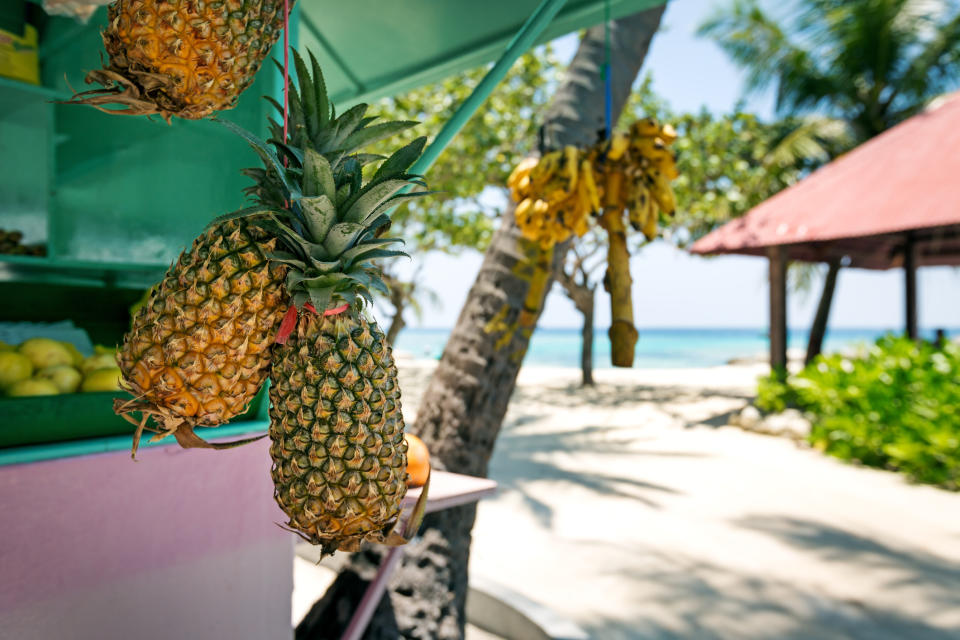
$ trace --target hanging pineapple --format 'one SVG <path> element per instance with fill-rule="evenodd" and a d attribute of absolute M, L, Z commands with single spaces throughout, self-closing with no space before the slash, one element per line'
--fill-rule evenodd
<path fill-rule="evenodd" d="M 104 87 L 76 94 L 70 103 L 90 105 L 107 112 L 130 115 L 159 114 L 169 122 L 172 116 L 190 119 L 205 118 L 216 111 L 233 108 L 239 96 L 251 83 L 264 58 L 276 41 L 283 27 L 284 0 L 117 0 L 108 8 L 108 25 L 101 34 L 110 62 L 105 68 L 89 72 L 86 77 L 87 84 L 98 83 Z M 119 105 L 121 109 L 109 109 L 102 105 Z"/>
<path fill-rule="evenodd" d="M 634 122 L 627 134 L 617 133 L 600 145 L 596 167 L 603 208 L 599 223 L 607 232 L 609 245 L 604 286 L 611 298 L 611 326 L 608 333 L 611 341 L 611 357 L 613 366 L 632 367 L 638 335 L 633 319 L 632 289 L 624 212 L 634 230 L 641 231 L 649 241 L 657 237 L 660 214 L 673 215 L 675 208 L 675 198 L 669 181 L 677 177 L 675 157 L 668 147 L 677 137 L 674 129 L 668 124 L 662 126 L 652 117 Z"/>
<path fill-rule="evenodd" d="M 157 433 L 155 439 L 173 434 L 183 447 L 225 447 L 204 442 L 194 432 L 194 426 L 218 426 L 242 413 L 265 381 L 271 359 L 271 349 L 290 300 L 283 285 L 289 267 L 273 258 L 278 248 L 276 233 L 262 224 L 272 212 L 283 208 L 285 189 L 275 174 L 259 168 L 245 171 L 255 182 L 248 190 L 261 204 L 215 221 L 172 266 L 135 317 L 118 355 L 125 385 L 134 395 L 133 400 L 116 400 L 115 411 L 138 426 L 132 449 L 135 455 L 143 429 Z M 412 126 L 410 122 L 373 123 L 362 117 L 367 105 L 359 105 L 335 118 L 326 96 L 321 70 L 311 54 L 313 78 L 301 58 L 293 52 L 301 88 L 290 87 L 290 121 L 294 123 L 289 141 L 294 148 L 310 148 L 328 161 L 330 172 L 342 174 L 345 161 L 353 167 L 379 156 L 353 155 L 361 148 Z M 274 139 L 282 140 L 282 125 L 271 122 Z M 142 414 L 138 420 L 129 414 L 134 412 Z"/>
<path fill-rule="evenodd" d="M 362 166 L 380 156 L 320 153 L 310 138 L 291 136 L 287 145 L 268 146 L 250 134 L 243 134 L 263 159 L 263 168 L 249 172 L 262 178 L 256 196 L 272 212 L 267 226 L 278 236 L 281 249 L 271 255 L 288 268 L 284 286 L 293 304 L 274 347 L 270 378 L 270 450 L 276 501 L 289 517 L 288 526 L 327 554 L 339 549 L 355 550 L 363 539 L 393 544 L 405 542 L 405 534 L 394 532 L 407 488 L 406 455 L 397 371 L 386 336 L 364 308 L 374 292 L 388 293 L 374 260 L 404 254 L 388 247 L 401 240 L 382 236 L 390 223 L 389 211 L 402 201 L 426 194 L 403 192 L 424 186 L 420 177 L 406 173 L 424 148 L 425 138 L 419 138 L 384 160 L 365 183 Z M 337 139 L 332 109 L 323 98 L 315 117 Z M 315 87 L 300 87 L 306 103 L 324 91 L 318 72 Z M 368 128 L 396 129 L 398 123 L 386 123 Z"/>

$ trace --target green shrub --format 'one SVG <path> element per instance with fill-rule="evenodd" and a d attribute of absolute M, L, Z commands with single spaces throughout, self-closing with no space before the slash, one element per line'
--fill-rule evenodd
<path fill-rule="evenodd" d="M 955 490 L 960 489 L 960 344 L 948 344 L 942 349 L 928 343 L 919 343 L 903 338 L 887 336 L 880 339 L 862 357 L 852 358 L 837 354 L 821 356 L 786 383 L 771 379 L 761 379 L 758 391 L 758 408 L 771 411 L 794 405 L 812 416 L 813 427 L 810 439 L 813 446 L 839 458 L 858 461 L 866 465 L 897 470 L 920 482 L 935 484 Z"/>

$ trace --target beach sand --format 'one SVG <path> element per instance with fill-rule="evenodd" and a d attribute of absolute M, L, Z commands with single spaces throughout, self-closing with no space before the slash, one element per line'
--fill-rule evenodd
<path fill-rule="evenodd" d="M 490 465 L 490 476 L 500 484 L 499 494 L 480 503 L 472 548 L 471 573 L 520 593 L 574 621 L 592 637 L 606 640 L 652 638 L 960 638 L 960 494 L 909 484 L 898 475 L 842 463 L 786 439 L 749 433 L 726 424 L 748 401 L 765 366 L 752 364 L 696 369 L 640 370 L 596 370 L 597 386 L 581 389 L 577 369 L 524 367 Z M 410 424 L 435 362 L 399 359 L 405 416 Z M 300 566 L 300 585 L 308 569 Z"/>

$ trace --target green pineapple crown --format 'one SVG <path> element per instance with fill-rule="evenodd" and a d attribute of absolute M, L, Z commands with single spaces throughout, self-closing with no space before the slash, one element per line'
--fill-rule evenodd
<path fill-rule="evenodd" d="M 282 124 L 270 119 L 271 139 L 266 142 L 231 122 L 222 123 L 245 139 L 260 157 L 264 167 L 243 170 L 255 183 L 245 191 L 258 205 L 216 218 L 212 224 L 240 217 L 255 217 L 258 223 L 275 233 L 284 247 L 268 257 L 289 266 L 285 287 L 299 309 L 309 302 L 319 312 L 339 303 L 355 304 L 361 297 L 372 303 L 372 292 L 389 293 L 373 260 L 407 254 L 389 247 L 403 240 L 383 236 L 390 226 L 389 211 L 404 201 L 428 195 L 422 176 L 406 172 L 422 153 L 427 138 L 418 138 L 388 157 L 360 152 L 363 148 L 415 125 L 409 121 L 374 123 L 378 118 L 366 116 L 368 105 L 358 104 L 338 116 L 328 97 L 321 69 L 311 52 L 312 76 L 298 52 L 292 50 L 299 86 L 290 85 L 288 95 L 288 135 L 284 141 Z M 363 167 L 380 161 L 369 180 L 363 181 Z M 281 115 L 284 109 L 277 101 L 268 98 Z"/>

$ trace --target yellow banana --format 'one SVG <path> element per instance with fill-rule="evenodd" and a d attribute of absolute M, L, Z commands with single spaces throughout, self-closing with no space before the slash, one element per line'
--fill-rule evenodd
<path fill-rule="evenodd" d="M 528 176 L 533 168 L 538 164 L 539 160 L 537 158 L 529 157 L 522 160 L 513 170 L 507 180 L 507 186 L 511 188 L 518 184 L 523 177 Z"/>
<path fill-rule="evenodd" d="M 550 152 L 541 157 L 537 165 L 532 168 L 530 172 L 530 176 L 533 188 L 535 189 L 547 182 L 558 171 L 560 155 L 559 152 Z"/>
<path fill-rule="evenodd" d="M 652 201 L 649 191 L 644 183 L 641 181 L 634 184 L 634 191 L 628 213 L 629 221 L 633 229 L 637 231 L 641 231 L 646 219 L 646 213 Z"/>
<path fill-rule="evenodd" d="M 594 176 L 591 162 L 587 159 L 582 161 L 581 170 L 581 180 L 587 196 L 590 212 L 599 211 L 600 207 L 600 196 Z"/>
<path fill-rule="evenodd" d="M 614 133 L 609 143 L 609 147 L 606 155 L 607 159 L 615 161 L 620 159 L 626 151 L 629 145 L 629 140 L 628 136 L 622 133 Z"/>
<path fill-rule="evenodd" d="M 566 190 L 568 194 L 574 193 L 576 187 L 579 169 L 580 167 L 578 158 L 579 154 L 578 148 L 568 144 L 564 149 L 564 156 L 566 173 L 568 182 Z"/>
<path fill-rule="evenodd" d="M 522 218 L 527 218 L 533 210 L 533 206 L 534 202 L 531 198 L 527 198 L 520 202 L 517 206 L 515 213 L 515 217 L 518 221 Z"/>
<path fill-rule="evenodd" d="M 668 124 L 664 124 L 661 128 L 659 135 L 664 141 L 668 145 L 672 144 L 676 140 L 678 136 L 677 132 L 672 125 Z"/>
<path fill-rule="evenodd" d="M 642 232 L 648 241 L 654 240 L 658 234 L 658 214 L 655 205 L 651 202 L 647 209 L 644 222 L 642 226 Z"/>
<path fill-rule="evenodd" d="M 666 215 L 673 215 L 676 208 L 676 203 L 675 196 L 670 186 L 663 173 L 653 170 L 645 174 L 645 181 L 655 202 Z"/>
<path fill-rule="evenodd" d="M 652 117 L 647 117 L 633 123 L 631 127 L 631 132 L 632 136 L 647 137 L 652 137 L 658 135 L 660 132 L 661 128 L 656 119 Z"/>

